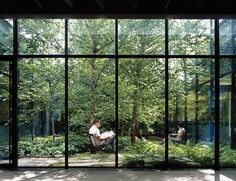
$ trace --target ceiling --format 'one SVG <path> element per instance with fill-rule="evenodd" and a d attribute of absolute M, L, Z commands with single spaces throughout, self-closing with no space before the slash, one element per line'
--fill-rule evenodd
<path fill-rule="evenodd" d="M 75 14 L 79 15 L 84 14 L 101 14 L 112 15 L 116 14 L 116 16 L 128 15 L 137 14 L 155 15 L 159 14 L 164 16 L 173 14 L 186 15 L 202 15 L 207 16 L 224 15 L 232 15 L 236 14 L 235 6 L 234 5 L 233 0 L 226 0 L 222 1 L 212 0 L 0 0 L 0 16 L 8 16 L 28 14 L 38 14 L 38 16 L 43 15 L 50 14 L 48 15 L 56 14 L 63 15 L 61 14 L 71 15 L 75 16 Z"/>

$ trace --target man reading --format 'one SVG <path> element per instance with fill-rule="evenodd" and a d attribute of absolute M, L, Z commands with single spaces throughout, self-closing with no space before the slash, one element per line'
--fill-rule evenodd
<path fill-rule="evenodd" d="M 101 125 L 101 123 L 99 119 L 97 118 L 93 118 L 92 123 L 92 125 L 90 129 L 89 130 L 89 134 L 93 136 L 94 139 L 92 141 L 94 146 L 99 146 L 103 145 L 112 144 L 113 150 L 115 150 L 115 133 L 112 131 L 107 131 L 101 134 L 99 129 Z"/>

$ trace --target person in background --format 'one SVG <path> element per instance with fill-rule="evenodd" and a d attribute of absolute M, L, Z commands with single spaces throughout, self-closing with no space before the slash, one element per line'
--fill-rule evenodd
<path fill-rule="evenodd" d="M 177 123 L 178 131 L 177 133 L 170 134 L 168 137 L 168 142 L 171 146 L 172 145 L 175 143 L 185 143 L 186 141 L 186 132 L 183 126 L 183 124 L 184 123 L 181 122 Z M 160 143 L 163 144 L 165 143 L 165 139 L 162 139 L 164 140 Z"/>
<path fill-rule="evenodd" d="M 101 125 L 101 123 L 99 119 L 95 117 L 95 118 L 92 119 L 92 125 L 89 130 L 89 134 L 93 136 L 94 140 L 94 146 L 99 146 L 103 145 L 112 144 L 113 150 L 115 150 L 115 133 L 112 131 L 107 131 L 101 134 L 99 129 Z"/>
<path fill-rule="evenodd" d="M 185 143 L 185 140 L 186 132 L 183 126 L 183 124 L 184 123 L 180 122 L 177 124 L 178 130 L 177 134 L 170 134 L 169 137 L 169 142 L 170 144 L 177 143 Z"/>

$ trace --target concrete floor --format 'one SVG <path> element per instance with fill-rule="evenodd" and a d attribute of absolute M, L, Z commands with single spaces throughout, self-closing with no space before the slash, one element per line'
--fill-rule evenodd
<path fill-rule="evenodd" d="M 236 170 L 222 170 L 218 172 L 208 169 L 184 170 L 167 171 L 149 170 L 127 170 L 123 169 L 119 170 L 97 169 L 84 169 L 72 168 L 67 170 L 63 169 L 52 169 L 19 169 L 18 171 L 14 171 L 0 170 L 0 181 L 41 181 L 39 180 L 48 181 L 108 181 L 201 181 L 199 180 L 206 181 L 232 181 L 236 180 Z"/>

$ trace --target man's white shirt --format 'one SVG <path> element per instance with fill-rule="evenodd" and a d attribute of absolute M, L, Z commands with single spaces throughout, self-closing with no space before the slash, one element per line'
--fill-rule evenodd
<path fill-rule="evenodd" d="M 100 134 L 100 130 L 94 125 L 90 127 L 92 128 L 89 129 L 89 134 L 95 135 L 94 136 L 96 145 L 102 145 L 104 141 L 100 141 L 97 137 L 98 137 L 102 134 Z"/>

